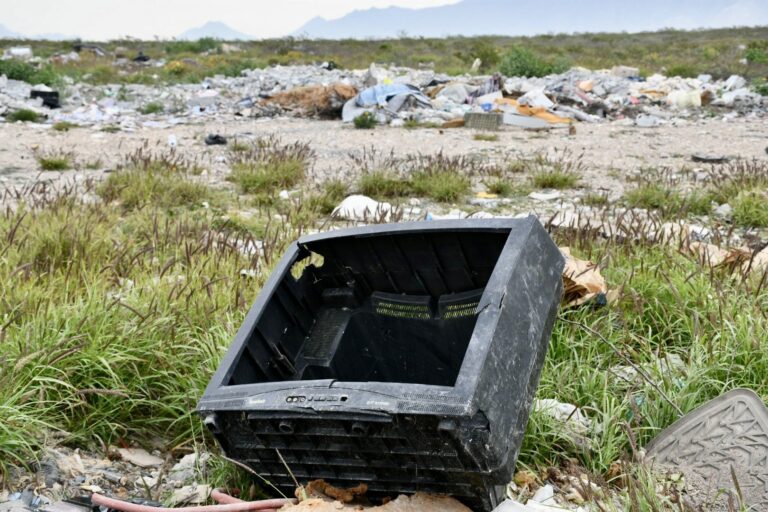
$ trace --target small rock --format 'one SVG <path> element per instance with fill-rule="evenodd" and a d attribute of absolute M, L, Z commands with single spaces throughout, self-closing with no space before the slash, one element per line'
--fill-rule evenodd
<path fill-rule="evenodd" d="M 122 448 L 117 450 L 123 460 L 142 468 L 158 466 L 162 464 L 163 460 L 160 458 L 150 454 L 146 450 L 139 448 L 132 448 L 124 449 Z"/>
<path fill-rule="evenodd" d="M 203 503 L 207 500 L 211 493 L 212 488 L 208 485 L 192 485 L 188 486 L 185 486 L 179 489 L 175 490 L 171 498 L 171 500 L 174 505 L 179 504 L 198 504 Z"/>
<path fill-rule="evenodd" d="M 535 200 L 540 201 L 551 201 L 560 198 L 562 194 L 558 191 L 550 191 L 546 192 L 534 192 L 530 193 L 528 197 Z"/>
<path fill-rule="evenodd" d="M 551 484 L 547 484 L 538 489 L 534 495 L 531 499 L 536 502 L 549 505 L 556 505 L 554 497 L 554 488 Z"/>
<path fill-rule="evenodd" d="M 578 505 L 584 504 L 585 499 L 577 489 L 572 487 L 565 495 L 565 499 Z"/>
<path fill-rule="evenodd" d="M 724 203 L 716 208 L 714 211 L 714 215 L 719 218 L 726 220 L 731 220 L 733 213 L 733 208 L 729 203 Z"/>
<path fill-rule="evenodd" d="M 635 119 L 635 123 L 638 127 L 642 127 L 646 128 L 659 126 L 665 122 L 662 119 L 656 116 L 650 115 L 640 115 Z"/>
<path fill-rule="evenodd" d="M 143 490 L 147 488 L 153 488 L 158 484 L 158 479 L 148 476 L 140 476 L 138 480 L 136 481 L 135 486 L 138 489 Z"/>

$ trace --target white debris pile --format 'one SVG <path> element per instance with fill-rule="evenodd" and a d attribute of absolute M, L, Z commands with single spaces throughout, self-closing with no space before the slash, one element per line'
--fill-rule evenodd
<path fill-rule="evenodd" d="M 144 85 L 136 84 L 91 85 L 87 83 L 69 83 L 61 89 L 61 109 L 43 108 L 40 99 L 30 99 L 30 90 L 35 85 L 0 77 L 0 116 L 20 108 L 42 109 L 50 122 L 67 121 L 85 125 L 112 125 L 124 130 L 134 130 L 143 127 L 164 127 L 224 116 L 269 117 L 284 115 L 328 117 L 329 110 L 337 118 L 349 121 L 364 111 L 371 111 L 380 122 L 401 126 L 407 121 L 460 126 L 468 113 L 498 114 L 501 124 L 537 129 L 583 122 L 614 121 L 646 127 L 656 126 L 679 119 L 693 119 L 719 113 L 727 115 L 764 115 L 768 101 L 750 89 L 746 80 L 738 75 L 721 81 L 705 75 L 694 78 L 666 77 L 658 74 L 642 79 L 635 68 L 621 67 L 598 71 L 574 68 L 565 73 L 539 78 L 488 76 L 450 76 L 427 70 L 371 65 L 368 69 L 356 70 L 330 69 L 327 65 L 279 66 L 243 71 L 239 77 L 214 76 L 193 84 Z M 27 58 L 21 49 L 6 50 L 7 58 Z M 285 94 L 292 91 L 302 91 L 287 99 Z M 311 108 L 313 102 L 327 104 L 315 109 Z M 289 104 L 293 97 L 298 104 L 295 109 Z M 338 94 L 330 102 L 328 94 Z"/>

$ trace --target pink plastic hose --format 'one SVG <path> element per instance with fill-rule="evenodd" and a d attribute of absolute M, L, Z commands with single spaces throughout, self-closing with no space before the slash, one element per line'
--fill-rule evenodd
<path fill-rule="evenodd" d="M 221 504 L 243 503 L 243 501 L 224 492 L 218 489 L 214 489 L 211 493 L 211 498 L 217 502 Z"/>
<path fill-rule="evenodd" d="M 264 512 L 275 511 L 285 505 L 294 503 L 296 500 L 284 499 L 276 499 L 248 502 L 238 500 L 230 496 L 227 497 L 238 502 L 230 502 L 225 504 L 201 506 L 196 506 L 176 508 L 156 507 L 131 503 L 125 501 L 109 498 L 99 494 L 94 493 L 91 498 L 93 504 L 106 507 L 124 512 L 235 512 L 242 512 L 258 510 Z"/>

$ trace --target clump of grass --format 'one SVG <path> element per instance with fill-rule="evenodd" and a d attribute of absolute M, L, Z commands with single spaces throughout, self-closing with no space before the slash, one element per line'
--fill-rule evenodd
<path fill-rule="evenodd" d="M 493 178 L 485 183 L 489 193 L 495 194 L 503 197 L 507 197 L 511 195 L 514 189 L 513 184 L 509 181 L 505 180 L 501 178 Z"/>
<path fill-rule="evenodd" d="M 195 167 L 173 152 L 161 154 L 153 154 L 145 148 L 141 148 L 127 159 L 121 169 L 109 175 L 107 179 L 98 186 L 97 193 L 105 202 L 119 202 L 125 210 L 140 209 L 149 206 L 169 208 L 197 205 L 212 198 L 211 190 L 202 184 L 189 180 L 190 170 Z"/>
<path fill-rule="evenodd" d="M 608 205 L 609 201 L 607 194 L 593 193 L 589 193 L 582 198 L 582 203 L 587 206 L 594 207 L 603 207 Z"/>
<path fill-rule="evenodd" d="M 469 193 L 471 185 L 469 178 L 455 171 L 449 170 L 444 170 L 431 168 L 414 173 L 411 179 L 411 185 L 415 194 L 431 198 L 441 202 L 454 202 Z"/>
<path fill-rule="evenodd" d="M 19 207 L 0 211 L 0 229 L 7 236 L 0 265 L 0 282 L 3 348 L 0 371 L 0 475 L 12 465 L 22 466 L 31 461 L 52 431 L 62 436 L 65 443 L 84 447 L 101 438 L 107 444 L 128 438 L 140 442 L 148 438 L 163 440 L 166 446 L 207 444 L 198 418 L 193 415 L 195 404 L 266 276 L 273 261 L 304 226 L 287 211 L 286 222 L 274 222 L 271 215 L 262 215 L 264 236 L 271 241 L 256 251 L 253 236 L 214 224 L 220 214 L 213 210 L 124 209 L 116 202 L 87 203 L 80 198 L 90 185 L 81 183 L 82 189 L 55 190 L 43 197 L 28 191 L 19 193 Z M 142 169 L 139 162 L 135 171 L 158 172 Z"/>
<path fill-rule="evenodd" d="M 66 132 L 73 128 L 77 128 L 78 126 L 77 124 L 65 121 L 60 121 L 53 124 L 52 129 L 56 131 L 62 132 Z"/>
<path fill-rule="evenodd" d="M 370 112 L 364 112 L 353 119 L 355 128 L 360 129 L 373 129 L 377 125 L 377 121 L 375 115 Z"/>
<path fill-rule="evenodd" d="M 235 140 L 235 141 L 231 142 L 228 147 L 231 152 L 239 153 L 249 151 L 250 145 L 246 143 Z"/>
<path fill-rule="evenodd" d="M 579 177 L 573 173 L 557 170 L 548 170 L 535 173 L 531 178 L 533 184 L 536 188 L 559 189 L 573 188 L 579 183 Z"/>
<path fill-rule="evenodd" d="M 83 166 L 85 169 L 90 170 L 99 170 L 103 168 L 104 164 L 102 160 L 97 158 L 98 159 L 91 160 L 86 162 Z"/>
<path fill-rule="evenodd" d="M 232 171 L 227 180 L 236 183 L 240 191 L 247 194 L 263 194 L 270 195 L 282 189 L 290 189 L 297 186 L 305 180 L 308 165 L 312 152 L 308 145 L 303 143 L 283 144 L 277 137 L 268 137 L 257 141 L 246 150 L 231 153 Z"/>
<path fill-rule="evenodd" d="M 12 112 L 6 116 L 6 119 L 12 122 L 37 122 L 40 117 L 36 112 L 28 109 L 19 109 Z"/>
<path fill-rule="evenodd" d="M 321 214 L 330 215 L 337 205 L 348 195 L 349 187 L 344 181 L 336 179 L 326 181 L 323 185 L 323 192 L 319 196 L 314 198 L 314 205 Z"/>
<path fill-rule="evenodd" d="M 395 198 L 409 196 L 412 192 L 412 188 L 410 182 L 393 172 L 389 171 L 378 170 L 362 174 L 359 183 L 360 192 L 365 195 L 375 197 Z"/>
<path fill-rule="evenodd" d="M 71 153 L 59 152 L 50 152 L 48 153 L 37 153 L 35 156 L 41 169 L 45 171 L 62 171 L 70 169 L 73 167 L 73 157 Z"/>
<path fill-rule="evenodd" d="M 559 189 L 573 188 L 577 186 L 580 179 L 580 175 L 583 169 L 583 165 L 581 156 L 575 157 L 567 151 L 557 152 L 552 156 L 542 154 L 536 155 L 533 159 L 528 160 L 523 163 L 525 170 L 531 173 L 530 180 L 534 187 L 538 188 Z"/>
<path fill-rule="evenodd" d="M 762 190 L 751 189 L 743 191 L 736 196 L 732 201 L 733 213 L 733 221 L 738 225 L 748 227 L 768 227 L 768 189 Z"/>
<path fill-rule="evenodd" d="M 645 183 L 627 192 L 624 197 L 626 203 L 630 208 L 657 209 L 675 207 L 680 204 L 681 198 L 678 192 L 664 185 L 656 183 Z"/>
<path fill-rule="evenodd" d="M 165 108 L 163 104 L 158 102 L 149 102 L 142 106 L 139 110 L 141 114 L 147 115 L 156 114 L 164 112 Z"/>
<path fill-rule="evenodd" d="M 479 133 L 474 135 L 473 139 L 476 141 L 495 142 L 499 140 L 499 138 L 497 134 L 489 134 Z"/>

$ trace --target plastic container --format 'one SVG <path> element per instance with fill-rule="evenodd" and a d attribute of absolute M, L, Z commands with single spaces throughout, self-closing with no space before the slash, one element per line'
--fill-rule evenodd
<path fill-rule="evenodd" d="M 342 487 L 367 482 L 371 498 L 423 491 L 451 494 L 478 510 L 493 508 L 512 475 L 562 292 L 563 257 L 537 219 L 518 219 L 441 221 L 380 225 L 308 236 L 291 245 L 252 307 L 199 404 L 198 411 L 228 456 L 247 464 L 288 495 L 293 495 L 294 484 L 277 451 L 300 482 L 321 478 Z"/>

